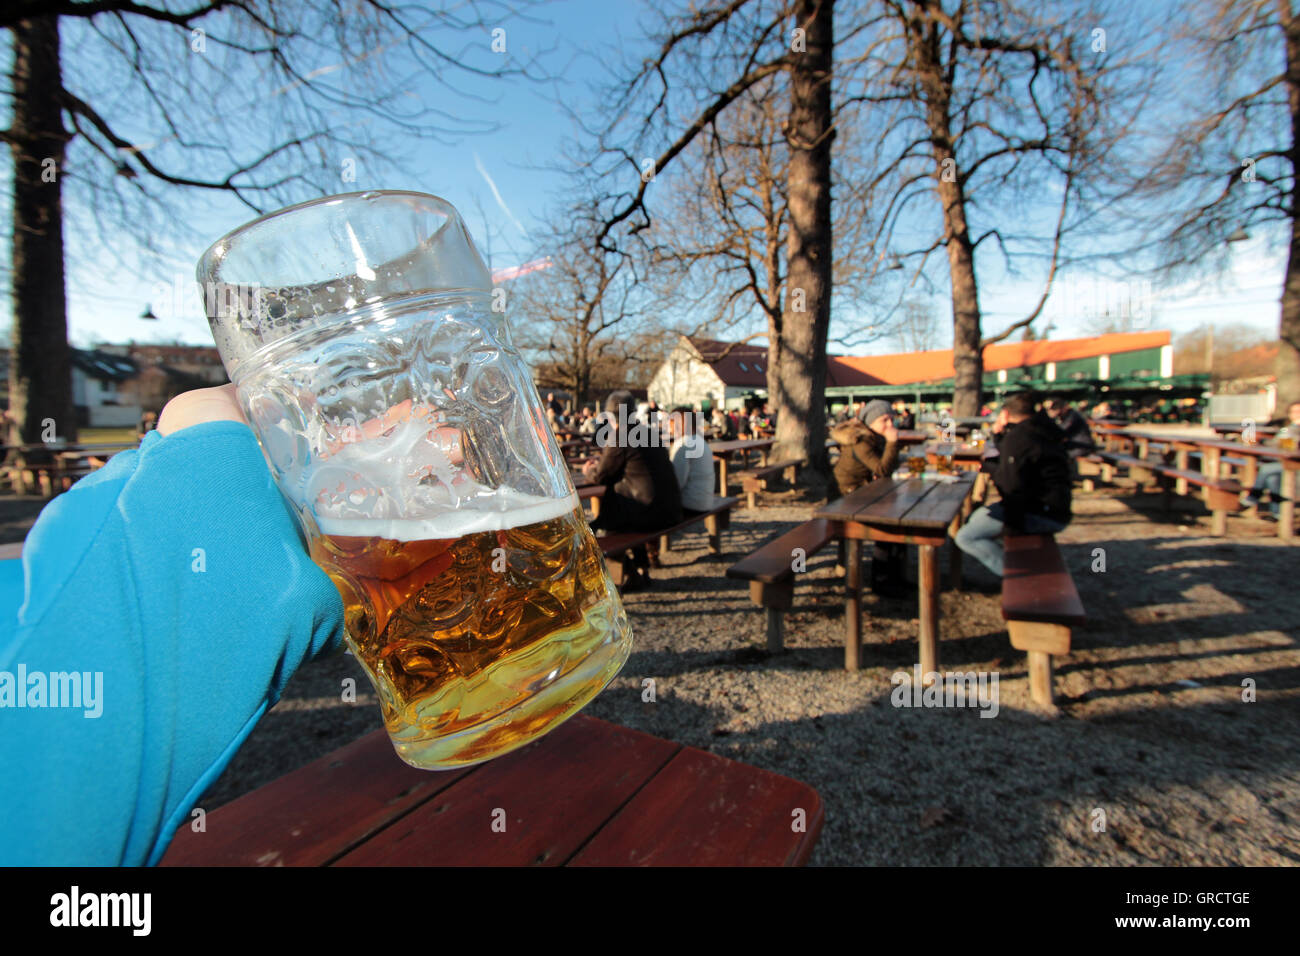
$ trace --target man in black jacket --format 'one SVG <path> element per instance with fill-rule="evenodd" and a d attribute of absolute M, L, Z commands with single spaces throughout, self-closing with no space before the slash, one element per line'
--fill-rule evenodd
<path fill-rule="evenodd" d="M 1001 538 L 1005 526 L 1023 533 L 1057 533 L 1069 523 L 1071 516 L 1071 472 L 1061 430 L 1049 416 L 1036 410 L 1032 396 L 1024 393 L 1008 396 L 993 428 L 998 454 L 993 470 L 993 480 L 1001 495 L 1001 501 L 978 509 L 955 536 L 955 544 L 1000 577 L 1003 573 L 1004 553 Z"/>
<path fill-rule="evenodd" d="M 1043 403 L 1045 412 L 1054 420 L 1063 433 L 1063 438 L 1067 453 L 1072 459 L 1088 455 L 1096 451 L 1096 445 L 1091 433 L 1090 426 L 1085 418 L 1062 399 L 1050 398 Z"/>

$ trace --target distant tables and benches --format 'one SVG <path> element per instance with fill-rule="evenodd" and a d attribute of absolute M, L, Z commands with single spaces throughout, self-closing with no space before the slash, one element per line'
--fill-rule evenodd
<path fill-rule="evenodd" d="M 1168 434 L 1128 430 L 1113 435 L 1112 449 L 1102 449 L 1092 457 L 1104 466 L 1103 477 L 1109 481 L 1114 467 L 1123 467 L 1140 486 L 1155 482 L 1164 489 L 1167 504 L 1169 494 L 1187 495 L 1191 487 L 1202 488 L 1201 494 L 1212 513 L 1212 531 L 1218 535 L 1226 534 L 1226 515 L 1242 511 L 1241 492 L 1255 484 L 1260 461 L 1277 461 L 1283 466 L 1277 536 L 1287 541 L 1294 537 L 1296 474 L 1300 469 L 1300 452 L 1216 438 L 1199 438 L 1176 433 Z M 1239 477 L 1223 476 L 1224 466 L 1235 468 Z M 1158 459 L 1151 456 L 1152 449 L 1164 449 L 1165 458 Z M 1191 468 L 1193 458 L 1199 458 L 1200 470 Z"/>
<path fill-rule="evenodd" d="M 4 447 L 3 459 L 8 460 L 10 451 L 19 453 L 19 462 L 0 465 L 0 474 L 10 485 L 14 493 L 24 495 L 37 488 L 43 496 L 49 497 L 68 489 L 78 480 L 103 466 L 111 456 L 117 452 L 137 447 L 137 443 L 40 443 Z"/>
<path fill-rule="evenodd" d="M 1231 423 L 1213 423 L 1209 426 L 1216 434 L 1233 437 L 1238 437 L 1249 431 L 1264 438 L 1270 438 L 1276 435 L 1280 430 L 1278 426 Z"/>
<path fill-rule="evenodd" d="M 748 467 L 748 457 L 751 452 L 758 452 L 760 468 L 768 465 L 768 453 L 775 443 L 775 439 L 748 439 L 744 440 L 713 441 L 708 443 L 713 459 L 718 463 L 719 475 L 718 493 L 725 497 L 728 491 L 728 473 L 729 461 L 733 455 L 740 453 L 744 461 L 744 467 Z"/>

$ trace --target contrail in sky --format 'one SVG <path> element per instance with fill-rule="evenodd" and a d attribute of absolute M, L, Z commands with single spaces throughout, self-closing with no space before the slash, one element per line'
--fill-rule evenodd
<path fill-rule="evenodd" d="M 489 186 L 499 207 L 516 226 L 522 234 L 527 235 L 527 231 L 510 210 L 500 193 L 495 183 L 483 165 L 479 156 L 476 152 L 474 156 L 476 167 Z"/>

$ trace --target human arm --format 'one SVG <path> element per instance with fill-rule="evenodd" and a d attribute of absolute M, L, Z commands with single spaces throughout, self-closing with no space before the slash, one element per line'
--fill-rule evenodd
<path fill-rule="evenodd" d="M 233 404 L 209 393 L 170 406 L 137 450 L 125 451 L 46 506 L 25 542 L 22 594 L 7 590 L 10 633 L 0 646 L 0 672 L 90 674 L 86 689 L 100 688 L 93 705 L 82 693 L 82 707 L 0 707 L 0 863 L 58 865 L 156 864 L 179 827 L 304 660 L 337 646 L 342 636 L 342 601 L 328 577 L 309 561 L 287 505 L 274 485 L 254 436 Z"/>
<path fill-rule="evenodd" d="M 589 476 L 593 483 L 612 486 L 622 478 L 626 467 L 626 449 L 616 444 L 609 444 L 604 447 L 594 469 Z"/>

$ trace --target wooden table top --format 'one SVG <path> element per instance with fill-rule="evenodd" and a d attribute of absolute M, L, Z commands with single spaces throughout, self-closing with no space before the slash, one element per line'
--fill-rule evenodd
<path fill-rule="evenodd" d="M 163 866 L 475 865 L 479 866 L 762 865 L 801 865 L 808 859 L 824 821 L 821 800 L 813 788 L 783 776 L 580 714 L 530 746 L 478 766 L 443 772 L 422 771 L 402 763 L 382 729 L 208 813 L 204 833 L 182 825 L 162 861 Z"/>
<path fill-rule="evenodd" d="M 1239 433 L 1245 430 L 1247 426 L 1239 424 L 1211 424 L 1210 427 L 1216 432 L 1231 434 Z M 1279 426 L 1261 425 L 1255 425 L 1254 430 L 1258 433 L 1268 436 L 1275 435 L 1279 430 Z"/>
<path fill-rule="evenodd" d="M 775 439 L 750 439 L 746 440 L 739 440 L 717 441 L 709 443 L 710 450 L 713 455 L 726 454 L 733 451 L 763 449 L 769 448 L 775 443 Z"/>
<path fill-rule="evenodd" d="M 1300 462 L 1300 450 L 1290 451 L 1271 446 L 1244 443 L 1226 439 L 1127 431 L 1123 436 L 1135 439 L 1142 439 L 1154 444 L 1178 444 L 1215 449 L 1235 455 L 1248 455 L 1256 457 L 1270 458 L 1285 462 Z"/>
<path fill-rule="evenodd" d="M 921 479 L 896 480 L 887 478 L 872 481 L 848 495 L 826 505 L 816 511 L 814 517 L 843 522 L 849 521 L 884 528 L 906 528 L 922 530 L 945 530 L 958 514 L 973 488 L 975 472 L 962 472 L 951 482 Z"/>

